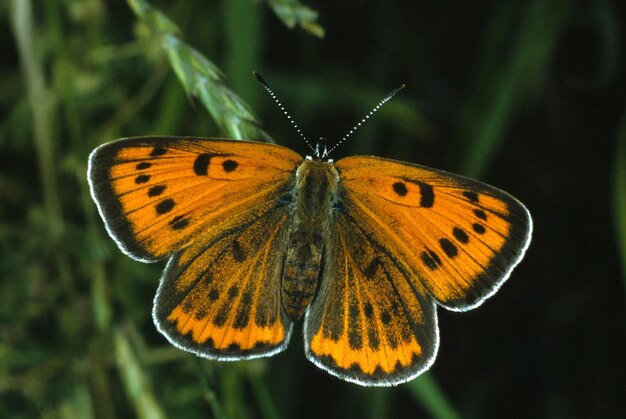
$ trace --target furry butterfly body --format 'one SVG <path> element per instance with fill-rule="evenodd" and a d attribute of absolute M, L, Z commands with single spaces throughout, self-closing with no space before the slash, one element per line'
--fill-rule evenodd
<path fill-rule="evenodd" d="M 303 316 L 307 359 L 339 378 L 364 385 L 393 385 L 410 380 L 428 368 L 434 360 L 439 343 L 436 304 L 455 311 L 474 308 L 498 289 L 523 256 L 531 238 L 532 224 L 530 214 L 520 202 L 504 192 L 480 182 L 422 166 L 374 157 L 354 156 L 336 161 L 305 158 L 286 148 L 271 144 L 215 139 L 164 137 L 142 137 L 119 140 L 99 147 L 90 155 L 88 176 L 93 197 L 111 236 L 125 253 L 141 261 L 168 259 L 154 302 L 153 317 L 158 329 L 176 346 L 208 358 L 226 360 L 269 356 L 287 347 L 293 323 Z"/>

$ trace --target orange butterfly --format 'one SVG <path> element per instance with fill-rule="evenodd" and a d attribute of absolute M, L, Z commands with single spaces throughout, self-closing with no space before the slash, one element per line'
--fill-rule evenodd
<path fill-rule="evenodd" d="M 497 188 L 467 178 L 418 165 L 376 157 L 356 156 L 332 162 L 323 151 L 305 159 L 287 148 L 271 144 L 228 140 L 175 137 L 143 137 L 118 140 L 98 147 L 90 155 L 88 175 L 93 197 L 109 233 L 126 254 L 145 263 L 169 259 L 154 301 L 153 316 L 156 326 L 175 346 L 210 359 L 237 360 L 273 355 L 288 346 L 293 323 L 303 316 L 306 358 L 321 368 L 342 379 L 363 385 L 380 386 L 396 385 L 414 378 L 433 364 L 439 343 L 436 304 L 458 312 L 476 307 L 497 290 L 520 261 L 530 241 L 532 226 L 530 214 L 519 201 Z"/>

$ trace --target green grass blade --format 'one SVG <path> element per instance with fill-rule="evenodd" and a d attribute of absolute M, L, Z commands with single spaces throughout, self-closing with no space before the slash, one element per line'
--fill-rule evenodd
<path fill-rule="evenodd" d="M 264 37 L 262 13 L 262 4 L 245 0 L 230 0 L 224 3 L 222 14 L 225 28 L 227 61 L 224 67 L 230 84 L 234 90 L 247 99 L 249 104 L 254 108 L 258 105 L 258 101 L 264 91 L 255 78 L 251 76 L 251 71 L 257 68 L 262 59 L 262 53 L 264 46 Z"/>
<path fill-rule="evenodd" d="M 248 369 L 249 373 L 248 375 L 252 389 L 257 401 L 257 405 L 259 406 L 259 417 L 263 417 L 265 419 L 279 419 L 280 417 L 276 406 L 263 377 L 263 368 L 256 368 L 252 364 Z"/>
<path fill-rule="evenodd" d="M 372 388 L 367 390 L 367 397 L 365 400 L 366 405 L 365 416 L 366 418 L 375 419 L 384 419 L 389 417 L 389 413 L 392 397 L 392 390 L 385 388 Z"/>
<path fill-rule="evenodd" d="M 231 138 L 265 141 L 271 141 L 270 136 L 261 129 L 258 122 L 247 104 L 225 85 L 223 73 L 217 66 L 198 51 L 182 41 L 178 27 L 167 17 L 157 9 L 144 0 L 128 0 L 128 4 L 142 23 L 148 27 L 152 35 L 148 42 L 156 42 L 165 54 L 171 66 L 182 85 L 188 94 L 199 99 L 222 131 Z"/>
<path fill-rule="evenodd" d="M 128 339 L 120 329 L 114 331 L 114 344 L 119 374 L 121 375 L 125 390 L 139 418 L 152 419 L 167 418 L 153 393 L 148 374 L 144 370 L 137 357 L 132 349 Z"/>
<path fill-rule="evenodd" d="M 64 229 L 64 225 L 59 197 L 54 147 L 55 149 L 50 111 L 50 96 L 48 95 L 44 72 L 39 52 L 36 50 L 35 31 L 33 24 L 32 6 L 30 0 L 15 0 L 11 2 L 12 9 L 11 22 L 20 59 L 20 63 L 32 113 L 34 137 L 38 160 L 40 179 L 42 186 L 44 203 L 49 219 L 50 238 L 56 241 Z"/>
<path fill-rule="evenodd" d="M 514 32 L 512 42 L 505 43 L 508 47 L 504 48 L 501 42 L 493 42 L 494 38 L 501 41 L 516 10 L 513 3 L 499 9 L 487 34 L 484 49 L 485 62 L 479 68 L 479 72 L 476 77 L 474 93 L 461 112 L 458 137 L 466 144 L 463 150 L 464 158 L 461 163 L 461 172 L 467 176 L 480 178 L 495 158 L 504 141 L 506 130 L 516 110 L 527 101 L 535 86 L 545 77 L 561 32 L 567 20 L 569 5 L 565 0 L 534 0 Z M 506 54 L 505 59 L 492 59 L 502 53 Z"/>
<path fill-rule="evenodd" d="M 458 419 L 460 416 L 451 403 L 442 392 L 438 384 L 433 377 L 431 373 L 426 373 L 402 386 L 424 409 L 428 411 L 433 418 L 444 419 Z"/>
<path fill-rule="evenodd" d="M 613 177 L 613 195 L 614 219 L 618 246 L 624 284 L 626 291 L 626 112 L 621 120 L 616 147 L 614 172 Z"/>

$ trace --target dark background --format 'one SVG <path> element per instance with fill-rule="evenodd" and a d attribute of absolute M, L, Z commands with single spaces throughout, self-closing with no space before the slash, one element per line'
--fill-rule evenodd
<path fill-rule="evenodd" d="M 178 36 L 224 71 L 225 80 L 206 83 L 207 90 L 228 87 L 248 104 L 273 140 L 305 154 L 308 150 L 250 73 L 253 69 L 264 75 L 309 138 L 327 137 L 331 144 L 341 137 L 387 93 L 404 82 L 408 86 L 333 155 L 368 154 L 414 162 L 472 176 L 509 192 L 527 205 L 535 222 L 534 236 L 525 258 L 496 296 L 474 311 L 458 314 L 439 309 L 441 344 L 436 363 L 426 375 L 393 389 L 367 389 L 339 381 L 305 361 L 299 324 L 288 350 L 269 359 L 232 363 L 209 362 L 171 347 L 154 327 L 149 313 L 163 263 L 147 266 L 125 257 L 106 234 L 89 194 L 85 177 L 87 157 L 93 147 L 119 137 L 153 134 L 233 136 L 225 117 L 233 109 L 227 106 L 212 120 L 204 106 L 223 106 L 222 102 L 194 98 L 185 93 L 186 83 L 175 76 L 152 18 L 138 17 L 123 0 L 10 0 L 0 7 L 0 417 L 227 417 L 231 418 L 420 417 L 621 417 L 625 416 L 626 358 L 625 272 L 626 268 L 626 150 L 625 3 L 618 1 L 362 1 L 306 2 L 317 12 L 326 37 L 320 39 L 299 25 L 290 30 L 264 1 L 233 0 L 172 2 L 154 0 L 152 4 L 179 27 Z"/>

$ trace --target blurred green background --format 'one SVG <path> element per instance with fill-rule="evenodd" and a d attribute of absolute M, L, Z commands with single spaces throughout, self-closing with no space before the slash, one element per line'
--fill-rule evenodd
<path fill-rule="evenodd" d="M 625 55 L 626 5 L 620 0 L 438 1 L 365 1 L 221 0 L 217 1 L 73 0 L 4 0 L 0 10 L 0 417 L 95 418 L 138 417 L 233 418 L 568 417 L 624 417 L 626 380 L 626 99 Z M 88 154 L 97 145 L 124 136 L 160 134 L 269 139 L 305 154 L 308 150 L 253 76 L 252 69 L 263 74 L 311 140 L 325 135 L 331 143 L 341 137 L 388 92 L 404 82 L 408 86 L 333 155 L 369 154 L 415 162 L 475 177 L 508 191 L 527 205 L 535 220 L 535 234 L 527 255 L 498 294 L 476 310 L 461 314 L 440 310 L 441 345 L 436 363 L 426 375 L 396 388 L 368 389 L 339 381 L 305 361 L 300 325 L 287 351 L 267 359 L 233 363 L 205 361 L 169 345 L 151 323 L 151 303 L 164 262 L 146 266 L 123 255 L 106 233 L 88 191 L 85 174 Z"/>

